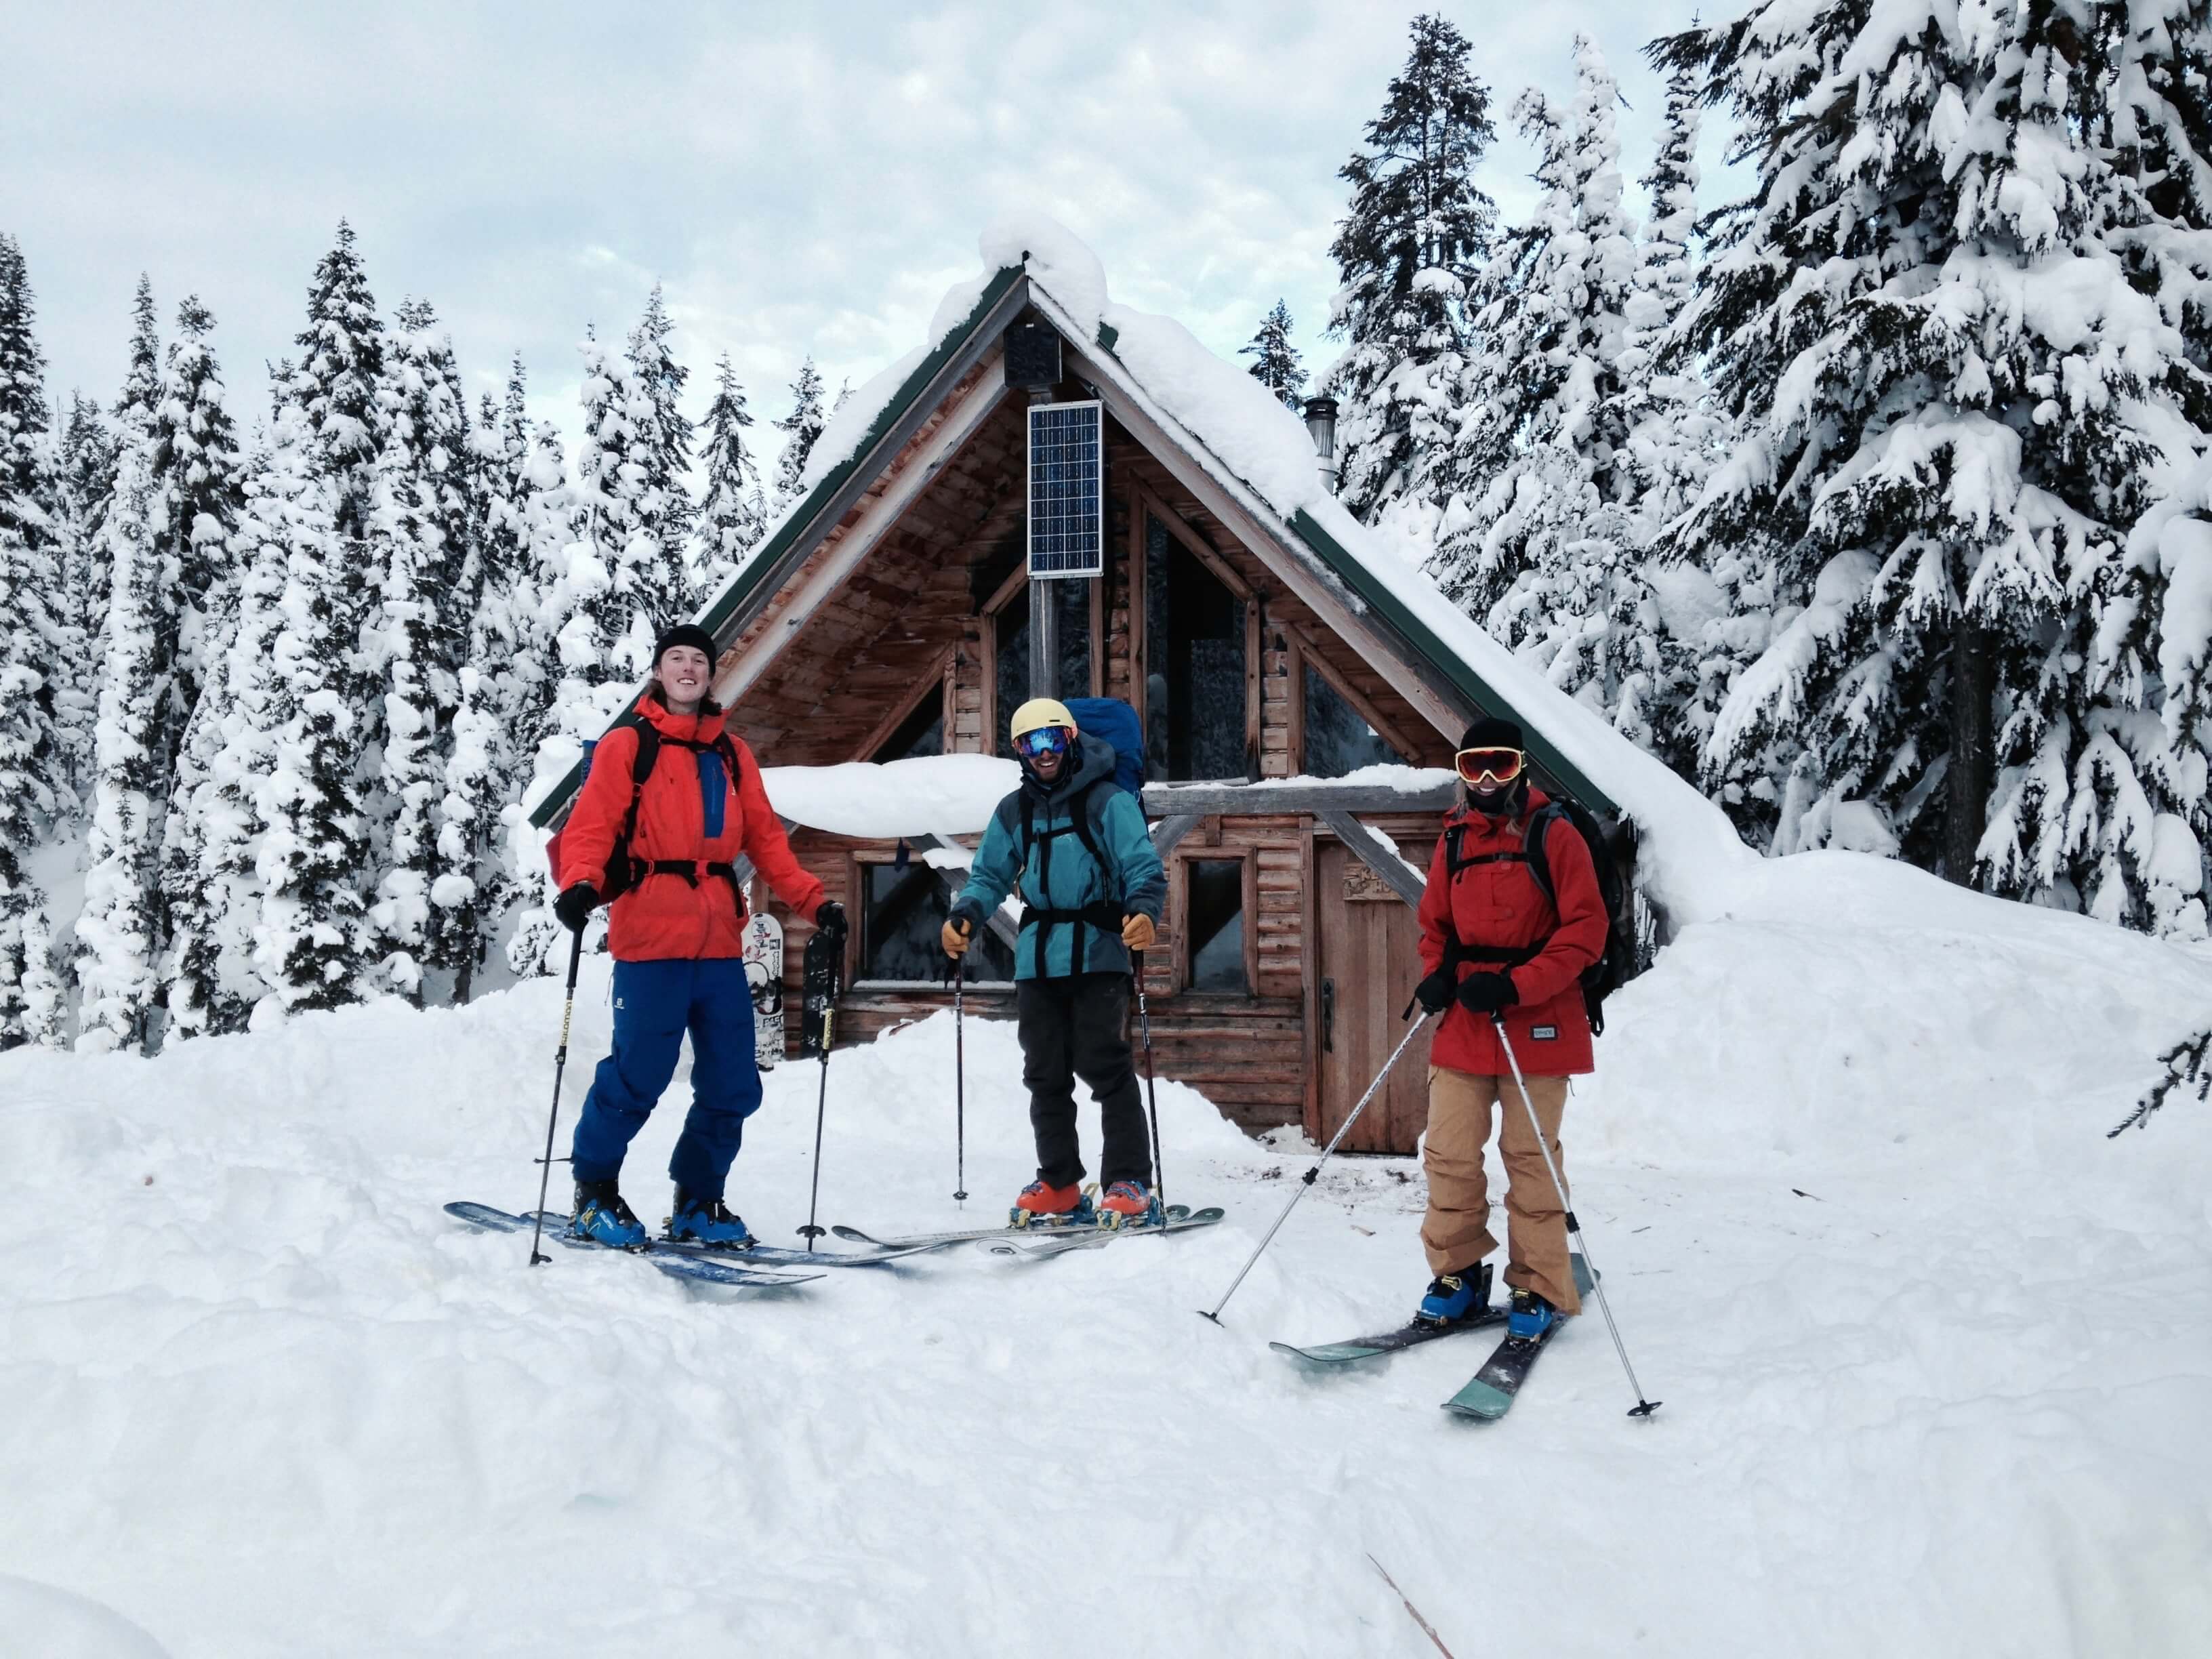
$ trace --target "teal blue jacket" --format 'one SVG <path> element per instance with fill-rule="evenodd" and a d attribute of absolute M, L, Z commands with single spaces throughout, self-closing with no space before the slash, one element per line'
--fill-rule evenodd
<path fill-rule="evenodd" d="M 1130 957 L 1119 936 L 1122 917 L 1140 913 L 1159 922 L 1166 891 L 1163 862 L 1148 834 L 1139 802 L 1113 783 L 1115 750 L 1095 737 L 1079 737 L 1077 768 L 1048 793 L 1025 774 L 1022 786 L 1001 801 L 993 815 L 952 912 L 979 928 L 1012 890 L 1028 908 L 1014 951 L 1016 979 L 1057 978 L 1085 972 L 1130 972 Z M 1070 803 L 1079 801 L 1085 821 L 1079 830 Z"/>

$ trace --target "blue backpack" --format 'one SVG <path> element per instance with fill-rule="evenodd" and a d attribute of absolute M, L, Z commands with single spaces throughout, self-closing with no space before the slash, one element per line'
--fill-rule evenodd
<path fill-rule="evenodd" d="M 1116 754 L 1113 780 L 1119 787 L 1139 800 L 1147 777 L 1142 729 L 1134 709 L 1127 702 L 1117 698 L 1072 698 L 1065 703 L 1081 732 L 1105 742 Z"/>

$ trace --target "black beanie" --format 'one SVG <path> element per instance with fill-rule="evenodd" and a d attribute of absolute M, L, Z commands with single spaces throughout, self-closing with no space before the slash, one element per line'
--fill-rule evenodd
<path fill-rule="evenodd" d="M 1507 748 L 1524 750 L 1526 747 L 1522 727 L 1512 720 L 1494 717 L 1486 716 L 1474 721 L 1467 730 L 1459 746 L 1462 750 L 1482 748 Z"/>
<path fill-rule="evenodd" d="M 686 623 L 675 625 L 662 634 L 654 647 L 653 660 L 656 672 L 661 659 L 668 650 L 679 646 L 690 646 L 698 649 L 707 657 L 711 669 L 718 654 L 713 638 L 706 630 L 695 623 Z"/>

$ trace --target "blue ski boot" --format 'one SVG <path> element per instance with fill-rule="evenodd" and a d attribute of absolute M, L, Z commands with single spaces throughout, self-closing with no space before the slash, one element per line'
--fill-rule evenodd
<path fill-rule="evenodd" d="M 1516 1288 L 1511 1293 L 1507 1326 L 1509 1337 L 1522 1340 L 1531 1340 L 1543 1336 L 1560 1317 L 1556 1309 L 1541 1296 L 1531 1291 Z"/>
<path fill-rule="evenodd" d="M 1110 1230 L 1164 1225 L 1165 1217 L 1158 1200 L 1141 1182 L 1119 1181 L 1110 1184 L 1097 1206 L 1100 1224 Z"/>
<path fill-rule="evenodd" d="M 1414 1322 L 1428 1326 L 1439 1326 L 1463 1322 L 1481 1313 L 1487 1306 L 1492 1269 L 1486 1262 L 1453 1274 L 1441 1275 L 1431 1282 L 1417 1310 Z"/>
<path fill-rule="evenodd" d="M 574 1212 L 569 1230 L 572 1235 L 611 1247 L 629 1249 L 641 1249 L 647 1243 L 647 1231 L 619 1194 L 617 1181 L 577 1182 Z"/>
<path fill-rule="evenodd" d="M 721 1199 L 696 1199 L 679 1188 L 676 1192 L 665 1236 L 669 1241 L 743 1248 L 757 1243 L 741 1218 L 728 1210 Z"/>

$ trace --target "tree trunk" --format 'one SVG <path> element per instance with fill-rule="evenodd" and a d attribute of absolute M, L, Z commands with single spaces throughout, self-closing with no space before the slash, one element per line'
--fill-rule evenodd
<path fill-rule="evenodd" d="M 1959 884 L 1972 886 L 1979 842 L 1985 830 L 1994 769 L 1991 715 L 1993 668 L 1988 632 L 1963 613 L 1955 623 L 1951 657 L 1951 750 L 1945 788 L 1946 808 L 1944 875 Z"/>

